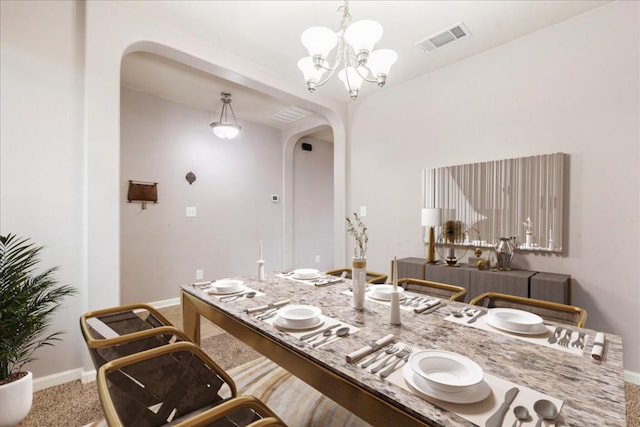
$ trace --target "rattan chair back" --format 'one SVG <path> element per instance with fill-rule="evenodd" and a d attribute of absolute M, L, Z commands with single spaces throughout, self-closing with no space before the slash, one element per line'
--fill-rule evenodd
<path fill-rule="evenodd" d="M 452 301 L 464 301 L 467 291 L 464 287 L 436 282 L 412 278 L 403 278 L 398 280 L 398 285 L 409 291 L 425 294 L 435 297 L 448 299 Z"/>
<path fill-rule="evenodd" d="M 386 274 L 370 271 L 366 271 L 367 277 L 367 283 L 376 284 L 385 284 L 388 278 Z M 341 277 L 342 273 L 346 273 L 345 278 L 352 279 L 352 268 L 340 268 L 342 269 L 337 269 L 326 271 L 325 274 L 330 275 Z"/>

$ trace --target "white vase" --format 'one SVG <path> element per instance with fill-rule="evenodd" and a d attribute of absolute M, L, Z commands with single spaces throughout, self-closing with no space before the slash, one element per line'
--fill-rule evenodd
<path fill-rule="evenodd" d="M 353 258 L 352 263 L 352 278 L 353 300 L 352 305 L 357 310 L 363 310 L 364 306 L 366 289 L 367 276 L 366 271 L 366 258 Z"/>
<path fill-rule="evenodd" d="M 26 417 L 31 409 L 33 396 L 33 388 L 32 373 L 28 372 L 26 376 L 7 384 L 0 385 L 0 408 L 3 408 L 0 412 L 0 427 L 14 427 Z"/>

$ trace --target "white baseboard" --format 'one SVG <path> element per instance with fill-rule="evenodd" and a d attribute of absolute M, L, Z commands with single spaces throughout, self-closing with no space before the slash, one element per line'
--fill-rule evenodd
<path fill-rule="evenodd" d="M 54 386 L 63 384 L 72 381 L 80 379 L 82 374 L 82 369 L 80 368 L 70 370 L 57 373 L 43 377 L 35 378 L 33 381 L 33 388 L 34 392 L 48 388 Z"/>
<path fill-rule="evenodd" d="M 627 370 L 624 370 L 624 377 L 625 381 L 636 385 L 640 385 L 640 373 Z"/>
<path fill-rule="evenodd" d="M 96 379 L 96 369 L 88 371 L 83 371 L 80 379 L 82 384 L 85 384 L 90 382 L 94 382 Z"/>
<path fill-rule="evenodd" d="M 162 308 L 178 305 L 180 304 L 180 299 L 181 298 L 178 297 L 170 299 L 164 300 L 149 303 L 152 307 L 157 309 Z"/>

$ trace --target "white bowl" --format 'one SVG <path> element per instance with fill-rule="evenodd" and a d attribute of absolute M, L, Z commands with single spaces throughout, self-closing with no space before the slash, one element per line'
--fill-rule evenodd
<path fill-rule="evenodd" d="M 225 280 L 216 280 L 208 287 L 208 291 L 214 293 L 221 294 L 237 292 L 242 289 L 243 281 L 239 280 L 223 279 Z"/>
<path fill-rule="evenodd" d="M 293 275 L 296 278 L 303 279 L 307 279 L 316 278 L 319 274 L 319 270 L 315 269 L 305 268 L 303 269 L 298 269 L 294 270 Z"/>
<path fill-rule="evenodd" d="M 543 324 L 543 319 L 538 315 L 522 310 L 507 308 L 494 308 L 489 310 L 489 314 L 497 325 L 510 330 L 526 332 Z"/>
<path fill-rule="evenodd" d="M 278 311 L 278 316 L 286 321 L 289 326 L 296 328 L 301 328 L 308 327 L 317 322 L 318 317 L 322 312 L 320 308 L 308 305 L 289 305 L 282 308 Z"/>
<path fill-rule="evenodd" d="M 372 285 L 370 288 L 371 296 L 375 298 L 389 300 L 391 299 L 391 295 L 393 291 L 393 285 L 385 284 L 380 284 L 378 285 Z M 397 290 L 402 297 L 404 289 L 398 285 Z"/>
<path fill-rule="evenodd" d="M 410 357 L 408 363 L 411 369 L 418 375 L 426 380 L 430 386 L 438 390 L 449 392 L 460 392 L 465 388 L 479 384 L 484 378 L 484 373 L 482 368 L 475 362 L 468 358 L 457 353 L 441 350 L 424 350 L 413 353 Z"/>

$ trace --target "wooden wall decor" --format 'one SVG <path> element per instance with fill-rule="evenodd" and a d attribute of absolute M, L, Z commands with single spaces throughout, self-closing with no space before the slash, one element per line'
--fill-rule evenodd
<path fill-rule="evenodd" d="M 129 180 L 129 184 L 127 196 L 127 200 L 129 203 L 134 202 L 140 202 L 142 205 L 142 209 L 146 209 L 147 202 L 158 203 L 158 198 L 157 189 L 158 183 L 144 182 L 135 181 Z"/>

